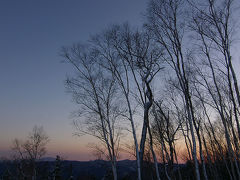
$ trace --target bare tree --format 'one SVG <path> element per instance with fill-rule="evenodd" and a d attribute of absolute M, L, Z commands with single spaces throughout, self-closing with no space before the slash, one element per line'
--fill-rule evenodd
<path fill-rule="evenodd" d="M 18 162 L 19 160 L 19 165 L 21 170 L 21 174 L 26 177 L 27 176 L 29 176 L 28 172 L 24 170 L 24 167 L 25 163 L 29 169 L 30 167 L 30 176 L 31 174 L 33 180 L 35 180 L 37 176 L 36 161 L 38 160 L 46 154 L 46 145 L 49 141 L 49 139 L 44 130 L 43 127 L 34 126 L 33 130 L 30 132 L 28 138 L 24 141 L 22 141 L 16 138 L 13 142 L 13 145 L 12 150 L 15 152 L 14 157 Z"/>
<path fill-rule="evenodd" d="M 155 165 L 155 168 L 158 179 L 160 178 L 158 170 L 157 159 L 153 147 L 152 137 L 150 125 L 149 120 L 149 115 L 150 109 L 153 103 L 152 81 L 161 68 L 160 65 L 160 58 L 162 54 L 159 48 L 154 45 L 150 34 L 146 31 L 133 31 L 130 27 L 126 24 L 122 26 L 115 26 L 105 34 L 105 41 L 103 39 L 95 38 L 95 43 L 97 39 L 97 44 L 102 55 L 104 59 L 107 59 L 108 65 L 107 69 L 114 73 L 123 89 L 127 87 L 139 102 L 144 111 L 143 116 L 143 123 L 140 143 L 139 158 L 141 167 L 143 162 L 143 157 L 147 132 L 148 131 L 149 136 L 151 153 L 152 153 Z M 138 90 L 134 92 L 128 87 L 134 87 Z M 119 73 L 120 69 L 119 66 L 123 68 L 121 71 L 126 73 Z M 113 57 L 120 60 L 113 62 Z M 102 42 L 108 42 L 108 45 L 102 43 Z M 122 79 L 128 80 L 123 83 Z M 115 62 L 118 66 L 116 69 Z M 127 91 L 123 91 L 125 95 Z M 110 51 L 110 54 L 105 53 Z M 111 53 L 115 53 L 115 57 L 113 54 Z M 123 86 L 126 84 L 126 87 Z"/>
<path fill-rule="evenodd" d="M 132 88 L 131 73 L 129 70 L 129 66 L 125 59 L 120 55 L 118 47 L 123 39 L 121 37 L 123 36 L 121 26 L 114 26 L 104 32 L 93 37 L 91 41 L 94 45 L 95 51 L 100 56 L 99 63 L 105 70 L 111 73 L 115 78 L 120 88 L 122 94 L 125 100 L 126 105 L 127 109 L 123 116 L 130 122 L 131 126 L 131 130 L 133 137 L 134 143 L 137 162 L 137 166 L 138 180 L 141 180 L 141 169 L 140 164 L 139 147 L 136 132 L 136 128 L 134 118 L 135 109 L 132 100 L 132 96 L 131 92 Z"/>
<path fill-rule="evenodd" d="M 198 164 L 196 146 L 197 148 L 194 129 L 196 129 L 196 123 L 191 94 L 191 89 L 190 84 L 191 78 L 191 74 L 188 67 L 188 54 L 184 53 L 184 48 L 187 49 L 187 45 L 183 42 L 185 26 L 185 20 L 183 12 L 186 7 L 185 3 L 181 0 L 174 1 L 172 0 L 151 0 L 148 7 L 148 23 L 146 26 L 155 36 L 155 40 L 164 48 L 165 52 L 165 57 L 168 64 L 172 67 L 175 72 L 176 77 L 178 81 L 178 85 L 183 95 L 187 116 L 188 123 L 190 128 L 191 135 L 193 147 L 192 148 L 192 157 L 194 161 L 196 177 L 197 180 L 200 180 L 199 166 Z"/>
<path fill-rule="evenodd" d="M 202 54 L 200 61 L 203 68 L 199 69 L 199 74 L 202 79 L 197 81 L 201 86 L 207 90 L 212 100 L 212 106 L 219 114 L 223 125 L 225 137 L 227 143 L 228 153 L 230 161 L 231 173 L 229 173 L 230 178 L 237 179 L 240 177 L 239 167 L 238 163 L 239 155 L 239 108 L 238 104 L 239 94 L 238 83 L 236 77 L 234 68 L 232 64 L 231 47 L 232 46 L 233 26 L 231 22 L 232 18 L 232 9 L 234 0 L 221 0 L 217 1 L 207 0 L 199 4 L 193 1 L 190 1 L 193 9 L 193 18 L 191 28 L 196 32 L 197 42 L 199 45 L 200 54 Z M 234 118 L 235 119 L 236 129 L 233 123 Z M 232 143 L 235 147 L 235 153 L 232 145 Z M 237 128 L 238 135 L 236 135 L 236 130 Z M 206 69 L 209 69 L 209 74 Z M 207 103 L 210 104 L 209 100 Z"/>
<path fill-rule="evenodd" d="M 144 113 L 143 114 L 143 123 L 140 144 L 140 148 L 139 152 L 141 167 L 143 163 L 143 156 L 144 152 L 147 133 L 148 130 L 150 149 L 154 160 L 157 179 L 161 179 L 158 170 L 158 165 L 156 156 L 153 147 L 153 140 L 150 125 L 149 115 L 150 113 L 150 109 L 153 105 L 154 97 L 152 88 L 153 80 L 162 67 L 160 66 L 162 53 L 160 49 L 155 45 L 154 45 L 150 34 L 146 31 L 131 31 L 127 25 L 123 29 L 121 39 L 114 44 L 119 54 L 123 59 L 126 63 L 134 79 L 138 92 L 138 96 L 140 100 L 141 105 L 143 108 Z"/>
<path fill-rule="evenodd" d="M 82 119 L 74 121 L 74 125 L 77 130 L 77 135 L 81 135 L 86 134 L 91 135 L 99 139 L 102 143 L 104 147 L 107 151 L 107 158 L 111 161 L 113 174 L 115 180 L 117 179 L 117 166 L 116 166 L 118 154 L 118 149 L 120 138 L 120 128 L 119 117 L 121 113 L 120 105 L 119 103 L 117 86 L 115 77 L 110 73 L 102 71 L 104 70 L 99 66 L 98 61 L 99 55 L 88 44 L 82 45 L 78 44 L 68 48 L 62 48 L 62 56 L 72 65 L 76 71 L 76 75 L 74 77 L 66 79 L 66 85 L 68 90 L 73 96 L 75 102 L 81 106 L 77 114 Z"/>
<path fill-rule="evenodd" d="M 176 149 L 175 151 L 175 146 L 177 139 L 177 133 L 178 133 L 183 122 L 181 118 L 179 118 L 179 114 L 173 111 L 174 110 L 169 107 L 171 106 L 164 106 L 162 102 L 156 102 L 156 100 L 154 104 L 153 113 L 154 119 L 152 127 L 153 129 L 154 135 L 157 140 L 161 145 L 162 153 L 162 158 L 165 165 L 165 173 L 168 179 L 175 179 L 173 171 L 174 162 L 178 163 L 177 154 L 175 157 Z M 179 179 L 181 179 L 181 174 L 178 166 L 178 171 Z M 168 167 L 168 171 L 165 164 L 165 159 L 167 160 Z"/>

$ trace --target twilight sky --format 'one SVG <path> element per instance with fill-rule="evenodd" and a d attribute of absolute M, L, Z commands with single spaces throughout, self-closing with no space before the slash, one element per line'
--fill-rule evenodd
<path fill-rule="evenodd" d="M 34 125 L 43 126 L 51 140 L 48 146 L 48 156 L 62 155 L 65 159 L 87 160 L 90 158 L 86 146 L 88 142 L 93 142 L 93 138 L 87 137 L 76 138 L 72 136 L 73 130 L 71 123 L 70 113 L 78 108 L 71 101 L 71 96 L 65 93 L 64 81 L 66 74 L 71 72 L 72 68 L 66 64 L 60 63 L 61 59 L 58 54 L 61 46 L 70 45 L 75 42 L 87 40 L 90 34 L 94 34 L 100 31 L 109 25 L 115 23 L 122 23 L 127 21 L 133 25 L 138 26 L 143 19 L 141 13 L 145 10 L 147 0 L 43 0 L 39 1 L 27 0 L 2 0 L 0 3 L 0 111 L 0 156 L 7 156 L 10 149 L 12 140 L 16 137 L 22 139 L 27 136 L 29 131 L 31 131 Z"/>

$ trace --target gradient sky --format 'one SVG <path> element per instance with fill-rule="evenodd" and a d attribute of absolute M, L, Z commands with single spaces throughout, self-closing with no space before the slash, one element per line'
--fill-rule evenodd
<path fill-rule="evenodd" d="M 140 13 L 145 11 L 147 0 L 43 0 L 39 1 L 35 0 L 2 0 L 0 3 L 0 111 L 0 156 L 7 156 L 10 149 L 12 140 L 16 137 L 22 139 L 27 136 L 29 131 L 31 131 L 34 125 L 43 126 L 51 140 L 48 146 L 48 156 L 54 156 L 58 153 L 67 159 L 85 160 L 89 160 L 89 153 L 86 153 L 86 146 L 88 142 L 94 142 L 93 138 L 87 137 L 77 138 L 72 136 L 73 130 L 71 123 L 70 113 L 78 108 L 71 100 L 71 96 L 65 93 L 64 81 L 66 74 L 71 72 L 72 68 L 66 64 L 60 63 L 61 59 L 58 54 L 61 47 L 65 45 L 70 45 L 75 42 L 87 40 L 90 34 L 94 34 L 100 31 L 109 25 L 115 23 L 122 23 L 127 21 L 136 26 L 141 24 L 143 17 Z"/>

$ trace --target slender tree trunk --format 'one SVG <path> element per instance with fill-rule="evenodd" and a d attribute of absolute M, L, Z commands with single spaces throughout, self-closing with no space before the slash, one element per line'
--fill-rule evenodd
<path fill-rule="evenodd" d="M 111 144 L 110 149 L 111 147 L 112 157 L 112 168 L 114 179 L 115 180 L 119 179 L 117 177 L 117 169 L 116 165 L 117 161 L 116 160 L 115 145 L 112 132 L 112 128 L 109 120 L 108 118 L 108 123 L 107 121 L 109 131 L 109 135 Z"/>
<path fill-rule="evenodd" d="M 192 151 L 191 145 L 190 148 L 191 149 L 189 151 L 189 146 L 187 140 L 186 135 L 185 135 L 183 127 L 181 127 L 182 133 L 184 137 L 184 139 L 186 146 L 188 154 L 188 157 L 190 161 L 192 159 L 192 155 L 191 155 L 190 151 L 191 150 Z"/>
<path fill-rule="evenodd" d="M 175 145 L 174 143 L 173 147 L 174 145 L 174 156 L 177 164 L 177 168 L 179 179 L 180 180 L 182 180 L 182 178 L 181 174 L 178 160 L 176 152 L 175 148 L 176 150 Z"/>
<path fill-rule="evenodd" d="M 234 83 L 235 93 L 236 93 L 239 106 L 240 108 L 240 93 L 238 83 L 236 76 L 236 74 L 232 65 L 232 63 L 231 58 L 232 60 L 231 56 L 227 59 L 229 59 L 229 65 L 231 70 L 232 76 Z"/>
<path fill-rule="evenodd" d="M 143 165 L 143 160 L 145 145 L 146 140 L 147 128 L 147 122 L 146 122 L 148 117 L 147 117 L 148 115 L 147 114 L 148 112 L 145 112 L 146 111 L 145 108 L 146 107 L 144 107 L 144 118 L 142 130 L 140 144 L 139 157 L 140 155 L 140 164 L 142 169 Z"/>
<path fill-rule="evenodd" d="M 153 148 L 153 142 L 151 130 L 149 124 L 148 125 L 148 129 L 150 141 L 150 147 L 152 154 L 154 162 L 156 174 L 158 180 L 160 180 L 160 176 L 159 171 L 157 159 Z"/>
<path fill-rule="evenodd" d="M 140 159 L 138 147 L 138 143 L 136 134 L 135 127 L 133 119 L 132 111 L 129 99 L 127 95 L 126 96 L 127 102 L 129 111 L 129 115 L 130 119 L 129 117 L 131 124 L 133 137 L 134 139 L 135 149 L 137 160 L 137 168 L 138 176 L 138 180 L 141 180 L 141 168 Z"/>
<path fill-rule="evenodd" d="M 196 178 L 198 180 L 200 180 L 199 167 L 197 158 L 196 145 L 196 141 L 194 133 L 193 125 L 193 121 L 192 116 L 190 110 L 190 106 L 188 100 L 188 98 L 186 98 L 186 106 L 188 115 L 188 119 L 190 127 L 190 129 L 192 140 L 193 146 L 192 153 L 192 157 L 194 161 L 195 168 Z"/>
<path fill-rule="evenodd" d="M 204 148 L 206 152 L 208 164 L 209 164 L 210 176 L 211 177 L 214 179 L 217 179 L 215 180 L 219 179 L 219 176 L 217 171 L 215 167 L 213 167 L 213 164 L 211 158 L 209 154 L 209 152 L 205 138 L 202 128 L 201 127 L 201 132 L 203 133 L 201 133 L 203 141 Z M 205 126 L 205 123 L 204 124 Z"/>
<path fill-rule="evenodd" d="M 113 160 L 112 167 L 113 174 L 114 180 L 115 180 L 119 179 L 117 178 L 117 174 L 116 161 Z"/>
<path fill-rule="evenodd" d="M 205 162 L 203 154 L 202 146 L 202 142 L 199 132 L 199 131 L 198 129 L 197 135 L 199 143 L 199 151 L 202 164 L 202 169 L 204 177 L 205 180 L 208 180 L 208 176 L 207 175 Z"/>
<path fill-rule="evenodd" d="M 162 156 L 164 167 L 164 171 L 166 176 L 168 180 L 171 180 L 170 176 L 168 175 L 168 171 L 167 170 L 165 158 L 164 151 L 165 147 L 164 149 L 164 141 L 161 137 L 162 141 L 161 139 L 161 150 Z"/>

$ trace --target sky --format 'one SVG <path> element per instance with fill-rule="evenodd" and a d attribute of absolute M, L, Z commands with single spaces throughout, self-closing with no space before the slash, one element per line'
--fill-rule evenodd
<path fill-rule="evenodd" d="M 8 156 L 14 138 L 24 139 L 35 125 L 42 126 L 50 138 L 50 142 L 47 146 L 48 153 L 47 156 L 61 155 L 64 159 L 87 160 L 93 158 L 87 147 L 88 142 L 94 142 L 93 138 L 87 136 L 78 138 L 73 136 L 74 130 L 71 124 L 72 120 L 70 116 L 73 111 L 77 109 L 71 99 L 71 95 L 66 93 L 64 82 L 66 75 L 72 72 L 72 67 L 67 64 L 61 63 L 62 58 L 59 55 L 59 49 L 63 46 L 86 41 L 90 35 L 94 34 L 99 32 L 111 24 L 128 22 L 135 26 L 140 26 L 144 18 L 142 14 L 146 7 L 147 0 L 43 0 L 39 1 L 27 0 L 1 0 L 0 3 L 0 156 Z"/>

